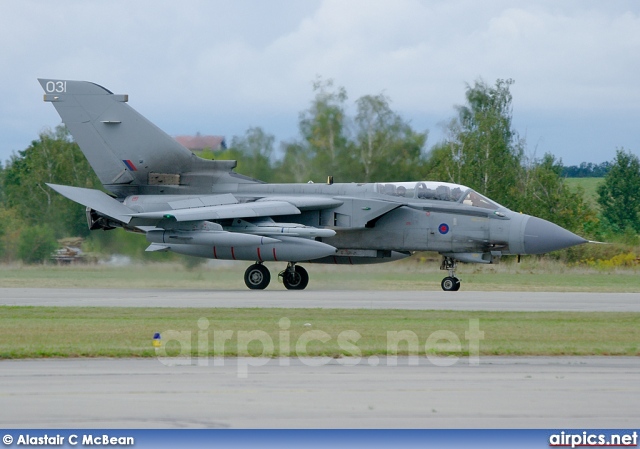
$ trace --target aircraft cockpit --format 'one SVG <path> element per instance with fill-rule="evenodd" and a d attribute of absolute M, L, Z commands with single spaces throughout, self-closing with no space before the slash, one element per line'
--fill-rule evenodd
<path fill-rule="evenodd" d="M 392 196 L 412 199 L 436 201 L 445 201 L 461 203 L 470 206 L 493 210 L 501 209 L 501 206 L 484 196 L 465 186 L 456 184 L 427 181 L 422 182 L 407 182 L 379 183 L 375 184 L 374 191 L 380 194 Z"/>

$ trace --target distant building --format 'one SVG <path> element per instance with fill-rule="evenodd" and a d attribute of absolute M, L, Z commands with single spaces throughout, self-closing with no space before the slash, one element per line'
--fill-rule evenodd
<path fill-rule="evenodd" d="M 195 153 L 208 149 L 213 151 L 217 151 L 226 149 L 226 144 L 224 136 L 200 135 L 199 133 L 194 136 L 176 136 L 175 140 L 188 149 Z"/>

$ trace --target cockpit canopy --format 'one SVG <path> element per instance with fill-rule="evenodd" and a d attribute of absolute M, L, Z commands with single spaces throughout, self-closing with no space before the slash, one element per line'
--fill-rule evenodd
<path fill-rule="evenodd" d="M 377 183 L 374 187 L 374 191 L 379 194 L 420 200 L 456 202 L 470 206 L 493 210 L 497 210 L 503 207 L 484 196 L 465 186 L 456 184 L 430 181 L 424 181 L 420 182 L 407 182 Z"/>

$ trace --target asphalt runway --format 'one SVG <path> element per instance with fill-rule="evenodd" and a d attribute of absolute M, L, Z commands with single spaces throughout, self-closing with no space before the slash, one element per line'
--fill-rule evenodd
<path fill-rule="evenodd" d="M 640 312 L 640 293 L 531 292 L 490 292 L 464 291 L 454 292 L 432 291 L 322 291 L 307 290 L 303 291 L 250 290 L 228 291 L 145 289 L 84 289 L 0 288 L 0 305 L 59 306 L 144 307 L 194 307 L 199 308 L 218 307 L 229 308 L 238 307 L 317 308 L 439 310 L 529 311 L 593 311 Z"/>
<path fill-rule="evenodd" d="M 185 366 L 166 366 L 156 359 L 59 359 L 15 361 L 0 361 L 0 421 L 4 428 L 560 428 L 636 428 L 640 418 L 640 384 L 638 380 L 640 358 L 614 357 L 503 358 L 482 356 L 476 367 L 463 358 L 451 366 L 437 366 L 422 357 L 417 365 L 409 366 L 407 357 L 400 359 L 397 366 L 390 366 L 390 359 L 362 359 L 358 365 L 344 366 L 340 363 L 354 363 L 352 359 L 334 360 L 320 366 L 307 366 L 313 359 L 228 359 L 223 366 L 216 366 L 213 359 L 194 361 Z M 239 366 L 247 363 L 261 366 L 248 366 L 246 379 L 239 377 Z"/>

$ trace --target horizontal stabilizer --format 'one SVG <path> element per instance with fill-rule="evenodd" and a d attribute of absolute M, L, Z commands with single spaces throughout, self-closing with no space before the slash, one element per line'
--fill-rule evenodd
<path fill-rule="evenodd" d="M 150 219 L 160 219 L 175 218 L 177 222 L 189 221 L 212 220 L 235 218 L 264 217 L 268 216 L 289 215 L 296 215 L 301 213 L 299 209 L 287 202 L 278 201 L 261 202 L 257 202 L 214 206 L 153 212 L 137 213 L 130 213 L 130 217 Z"/>
<path fill-rule="evenodd" d="M 62 195 L 71 200 L 95 210 L 109 217 L 126 224 L 130 222 L 133 211 L 108 195 L 101 191 L 91 189 L 68 186 L 52 184 L 46 184 L 51 188 Z"/>

